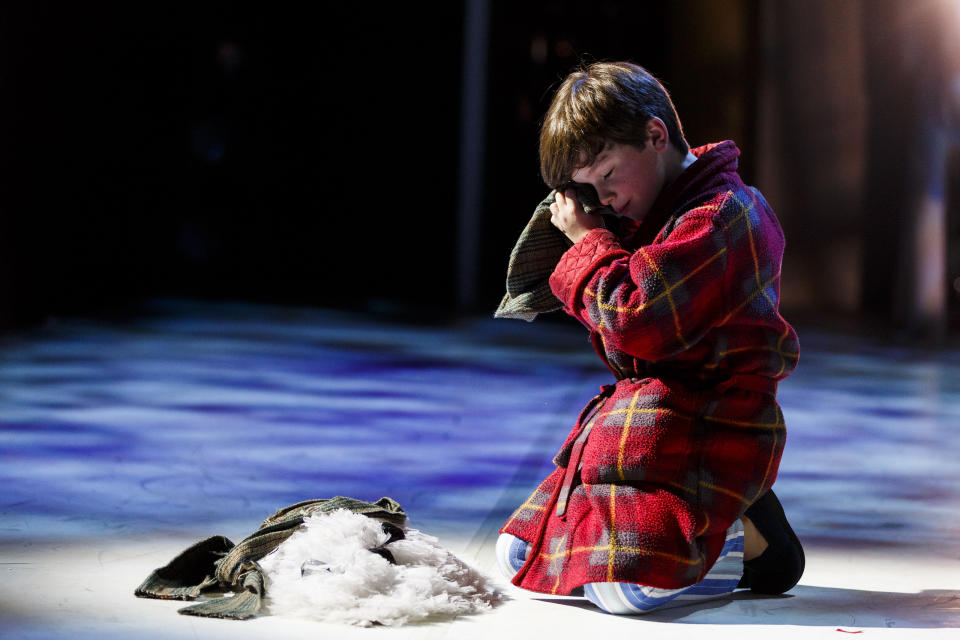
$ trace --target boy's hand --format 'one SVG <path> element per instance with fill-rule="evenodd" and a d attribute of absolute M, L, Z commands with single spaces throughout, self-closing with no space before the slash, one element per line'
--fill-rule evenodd
<path fill-rule="evenodd" d="M 563 191 L 557 191 L 554 203 L 550 205 L 551 215 L 551 223 L 566 235 L 569 239 L 575 243 L 582 239 L 590 230 L 603 226 L 600 216 L 591 215 L 586 213 L 577 199 L 574 189 L 567 189 Z"/>

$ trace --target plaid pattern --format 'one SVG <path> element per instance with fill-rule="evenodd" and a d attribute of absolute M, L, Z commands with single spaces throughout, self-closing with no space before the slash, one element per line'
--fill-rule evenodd
<path fill-rule="evenodd" d="M 597 351 L 615 374 L 619 382 L 599 397 L 596 412 L 577 421 L 555 461 L 559 465 L 500 530 L 532 542 L 530 556 L 513 583 L 535 591 L 561 594 L 589 582 L 630 582 L 666 589 L 682 588 L 702 580 L 720 555 L 729 527 L 775 480 L 785 439 L 784 420 L 775 399 L 776 383 L 794 370 L 798 355 L 797 335 L 778 312 L 780 264 L 784 243 L 778 221 L 759 192 L 744 185 L 736 173 L 738 149 L 729 142 L 693 150 L 700 158 L 659 197 L 647 219 L 660 225 L 653 240 L 643 238 L 644 228 L 619 235 L 596 228 L 566 252 L 549 281 L 567 311 L 588 328 Z M 581 465 L 579 479 L 561 516 L 555 508 L 566 465 Z M 572 444 L 588 421 L 593 424 L 580 460 L 569 460 Z"/>
<path fill-rule="evenodd" d="M 744 532 L 742 523 L 738 518 L 727 532 L 724 546 L 718 559 L 702 581 L 685 588 L 668 590 L 630 583 L 614 582 L 588 583 L 584 585 L 584 596 L 605 612 L 624 615 L 631 615 L 718 598 L 728 595 L 736 589 L 743 573 L 743 558 Z M 530 543 L 509 534 L 501 534 L 497 540 L 495 552 L 498 566 L 502 574 L 510 579 L 521 569 L 527 559 Z"/>

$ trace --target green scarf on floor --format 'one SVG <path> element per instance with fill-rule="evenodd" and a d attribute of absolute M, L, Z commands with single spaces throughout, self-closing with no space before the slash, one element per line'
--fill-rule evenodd
<path fill-rule="evenodd" d="M 292 535 L 308 516 L 344 509 L 403 527 L 406 521 L 406 514 L 397 502 L 386 496 L 373 503 L 340 496 L 329 499 L 316 499 L 297 503 L 281 509 L 265 520 L 255 532 L 236 545 L 224 536 L 215 536 L 199 541 L 181 553 L 166 565 L 153 571 L 134 592 L 137 597 L 168 599 L 193 600 L 206 593 L 232 591 L 234 595 L 212 599 L 177 610 L 180 614 L 231 619 L 248 619 L 256 616 L 260 610 L 264 589 L 263 573 L 257 561 L 266 555 Z"/>

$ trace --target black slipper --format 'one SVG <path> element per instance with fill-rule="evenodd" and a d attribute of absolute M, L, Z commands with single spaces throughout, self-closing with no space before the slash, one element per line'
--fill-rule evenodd
<path fill-rule="evenodd" d="M 804 551 L 798 538 L 788 523 L 782 506 L 771 489 L 747 509 L 744 515 L 752 522 L 768 544 L 767 549 L 759 556 L 744 563 L 744 573 L 737 588 L 750 588 L 754 593 L 771 594 L 782 594 L 796 585 L 803 573 L 805 565 Z"/>

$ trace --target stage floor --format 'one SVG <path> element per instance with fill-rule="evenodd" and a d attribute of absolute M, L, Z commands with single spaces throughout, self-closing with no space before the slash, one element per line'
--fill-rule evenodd
<path fill-rule="evenodd" d="M 577 326 L 484 319 L 427 325 L 324 310 L 157 300 L 132 320 L 65 319 L 0 341 L 0 515 L 0 635 L 4 638 L 404 638 L 587 637 L 626 634 L 649 638 L 730 637 L 832 637 L 847 632 L 905 637 L 960 637 L 960 350 L 918 352 L 844 335 L 799 329 L 802 347 L 800 367 L 779 389 L 789 434 L 776 491 L 807 550 L 807 573 L 787 596 L 765 598 L 742 593 L 708 607 L 676 609 L 632 619 L 601 614 L 582 599 L 547 597 L 518 590 L 497 577 L 492 552 L 498 528 L 550 468 L 550 460 L 585 402 L 612 378 Z M 174 613 L 184 603 L 133 598 L 133 590 L 149 572 L 198 539 L 219 533 L 238 541 L 278 508 L 300 500 L 338 495 L 397 498 L 411 516 L 411 525 L 435 536 L 502 587 L 509 599 L 490 613 L 408 627 L 359 629 L 274 617 L 238 622 L 192 618 Z"/>

